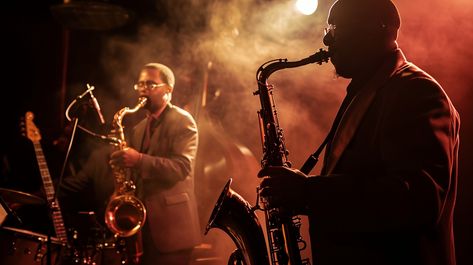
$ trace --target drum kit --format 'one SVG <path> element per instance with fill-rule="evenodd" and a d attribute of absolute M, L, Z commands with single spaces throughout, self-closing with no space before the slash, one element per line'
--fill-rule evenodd
<path fill-rule="evenodd" d="M 0 219 L 0 263 L 4 265 L 55 265 L 92 264 L 96 265 L 105 264 L 124 264 L 125 258 L 122 243 L 114 239 L 106 229 L 97 222 L 94 212 L 79 212 L 73 218 L 76 224 L 73 228 L 67 229 L 70 240 L 67 245 L 48 233 L 51 229 L 39 231 L 38 225 L 30 224 L 36 222 L 41 222 L 41 218 L 28 216 L 25 212 L 32 213 L 31 209 L 46 209 L 46 200 L 38 196 L 24 192 L 0 187 L 0 196 L 1 208 L 6 214 L 6 218 Z"/>

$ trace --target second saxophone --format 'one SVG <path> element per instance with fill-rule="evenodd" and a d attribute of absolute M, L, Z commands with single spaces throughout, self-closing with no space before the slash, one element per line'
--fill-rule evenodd
<path fill-rule="evenodd" d="M 237 248 L 230 256 L 229 264 L 262 265 L 270 264 L 275 265 L 301 265 L 310 264 L 309 258 L 302 258 L 301 251 L 307 246 L 300 233 L 301 218 L 285 209 L 273 207 L 261 197 L 262 208 L 258 205 L 253 207 L 230 187 L 232 179 L 230 179 L 224 188 L 214 208 L 206 228 L 206 233 L 212 228 L 219 228 L 228 234 L 236 244 Z M 287 156 L 288 152 L 285 146 L 283 133 L 279 125 L 272 97 L 272 85 L 268 84 L 268 79 L 271 74 L 281 69 L 298 67 L 312 63 L 321 64 L 328 61 L 330 56 L 328 51 L 321 49 L 313 55 L 298 61 L 290 62 L 285 59 L 272 60 L 262 65 L 257 72 L 258 90 L 253 93 L 260 98 L 261 108 L 258 112 L 263 150 L 263 157 L 261 161 L 262 168 L 270 166 L 290 166 Z M 262 227 L 255 213 L 258 208 L 264 211 L 266 230 L 266 239 L 265 239 Z"/>

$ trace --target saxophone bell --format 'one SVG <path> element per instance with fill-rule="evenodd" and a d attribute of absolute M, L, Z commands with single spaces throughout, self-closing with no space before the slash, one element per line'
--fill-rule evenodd
<path fill-rule="evenodd" d="M 242 261 L 247 265 L 265 265 L 269 264 L 269 260 L 263 230 L 259 221 L 251 205 L 241 196 L 230 188 L 233 179 L 230 178 L 227 182 L 219 197 L 210 217 L 204 233 L 206 236 L 211 228 L 217 228 L 222 230 L 229 235 L 237 247 L 238 255 L 235 251 L 230 258 L 228 264 L 233 264 L 237 261 Z"/>
<path fill-rule="evenodd" d="M 120 196 L 115 196 L 108 202 L 106 213 L 105 220 L 108 227 L 116 236 L 125 237 L 129 237 L 137 233 L 142 227 L 146 219 L 146 210 L 144 205 L 139 199 L 134 196 L 130 195 L 118 195 Z"/>

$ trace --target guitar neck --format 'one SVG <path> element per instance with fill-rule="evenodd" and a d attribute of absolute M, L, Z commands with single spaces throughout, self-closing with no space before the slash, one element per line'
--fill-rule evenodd
<path fill-rule="evenodd" d="M 33 143 L 38 164 L 46 196 L 52 215 L 52 220 L 57 237 L 61 243 L 67 243 L 67 235 L 59 204 L 56 196 L 55 195 L 54 185 L 51 178 L 44 154 L 43 153 L 41 145 L 39 141 L 34 141 Z"/>

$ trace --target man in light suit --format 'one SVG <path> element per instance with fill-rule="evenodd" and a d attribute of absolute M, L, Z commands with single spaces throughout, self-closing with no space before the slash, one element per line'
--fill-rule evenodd
<path fill-rule="evenodd" d="M 130 147 L 111 154 L 111 163 L 123 167 L 131 168 L 135 172 L 139 198 L 143 200 L 148 212 L 147 221 L 143 229 L 143 237 L 144 249 L 143 264 L 189 264 L 193 247 L 200 243 L 201 236 L 194 190 L 193 172 L 198 143 L 198 134 L 195 122 L 191 115 L 184 110 L 170 103 L 175 82 L 174 76 L 170 68 L 162 64 L 156 63 L 151 63 L 144 66 L 135 87 L 141 97 L 147 97 L 148 101 L 145 107 L 148 111 L 148 117 L 140 122 L 134 127 L 130 141 Z"/>
<path fill-rule="evenodd" d="M 201 234 L 194 189 L 194 167 L 198 143 L 198 133 L 195 121 L 189 113 L 171 103 L 175 80 L 173 73 L 169 67 L 158 63 L 149 63 L 144 66 L 140 73 L 138 81 L 134 87 L 140 97 L 148 98 L 145 107 L 148 116 L 136 125 L 127 139 L 127 147 L 118 151 L 111 145 L 107 144 L 92 153 L 82 170 L 77 175 L 64 179 L 58 196 L 66 203 L 64 209 L 77 209 L 77 205 L 71 205 L 71 201 L 75 204 L 78 200 L 92 199 L 99 221 L 103 224 L 105 208 L 110 197 L 114 190 L 114 179 L 110 165 L 130 169 L 136 188 L 136 195 L 143 203 L 147 212 L 147 218 L 141 232 L 143 247 L 142 265 L 159 264 L 174 265 L 184 265 L 190 263 L 193 247 L 201 243 Z M 141 257 L 129 257 L 130 262 Z"/>
<path fill-rule="evenodd" d="M 332 62 L 338 75 L 352 80 L 347 89 L 347 95 L 334 122 L 325 151 L 325 157 L 321 175 L 308 177 L 299 170 L 286 167 L 269 167 L 261 170 L 258 175 L 263 178 L 261 195 L 268 198 L 273 205 L 293 209 L 296 213 L 308 215 L 313 263 L 320 265 L 357 264 L 370 265 L 454 265 L 453 213 L 456 194 L 460 118 L 446 93 L 435 79 L 407 60 L 396 42 L 401 17 L 391 0 L 339 0 L 334 3 L 330 10 L 324 43 L 328 46 Z"/>

